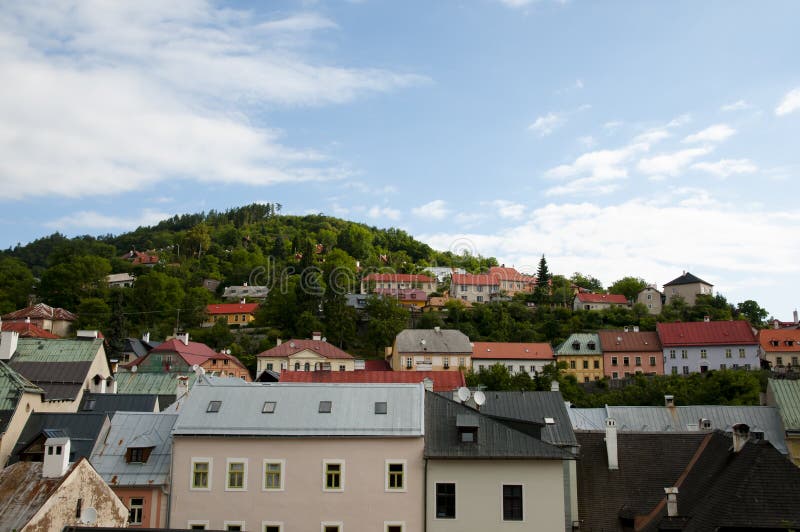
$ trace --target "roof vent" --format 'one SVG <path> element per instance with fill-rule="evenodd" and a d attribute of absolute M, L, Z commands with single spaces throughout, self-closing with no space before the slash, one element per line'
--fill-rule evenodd
<path fill-rule="evenodd" d="M 275 412 L 276 405 L 276 401 L 265 401 L 265 402 L 262 407 L 262 413 L 266 413 L 271 414 Z"/>
<path fill-rule="evenodd" d="M 221 406 L 222 402 L 218 400 L 211 400 L 208 405 L 206 412 L 209 413 L 216 413 L 220 411 Z"/>
<path fill-rule="evenodd" d="M 375 402 L 374 405 L 374 413 L 383 415 L 387 414 L 387 402 L 383 401 L 385 402 Z"/>
<path fill-rule="evenodd" d="M 673 407 L 675 406 L 674 395 L 665 395 L 664 398 L 666 407 Z"/>

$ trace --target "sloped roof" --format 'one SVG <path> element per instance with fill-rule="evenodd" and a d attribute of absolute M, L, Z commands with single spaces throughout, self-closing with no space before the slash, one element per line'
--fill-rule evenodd
<path fill-rule="evenodd" d="M 0 472 L 0 524 L 0 530 L 20 530 L 42 507 L 58 488 L 62 482 L 77 466 L 77 462 L 71 466 L 68 471 L 63 477 L 55 478 L 42 478 L 42 463 L 36 462 L 20 462 L 8 466 Z"/>
<path fill-rule="evenodd" d="M 70 457 L 71 462 L 83 457 L 89 457 L 103 430 L 109 422 L 108 416 L 104 413 L 32 413 L 21 433 L 11 455 L 10 462 L 19 461 L 19 453 L 26 448 L 46 430 L 59 429 L 70 439 L 71 452 Z"/>
<path fill-rule="evenodd" d="M 18 333 L 20 338 L 35 338 L 56 339 L 60 337 L 33 324 L 33 323 L 21 321 L 17 321 L 13 322 L 2 322 L 2 331 L 13 331 Z"/>
<path fill-rule="evenodd" d="M 423 436 L 423 388 L 421 384 L 299 384 L 270 383 L 266 384 L 195 386 L 181 408 L 173 433 L 178 436 L 189 435 L 224 436 L 317 436 L 416 437 Z M 387 414 L 374 414 L 374 402 L 387 402 Z M 274 413 L 261 413 L 265 402 L 276 402 Z M 319 413 L 320 405 L 324 401 L 331 401 L 331 413 Z M 220 401 L 219 411 L 214 413 L 207 412 L 210 401 Z"/>
<path fill-rule="evenodd" d="M 758 342 L 748 322 L 743 320 L 729 320 L 727 321 L 692 322 L 657 323 L 657 331 L 663 347 L 680 346 L 723 345 L 754 345 Z"/>
<path fill-rule="evenodd" d="M 574 459 L 572 455 L 556 446 L 545 442 L 530 435 L 514 429 L 480 412 L 435 393 L 427 392 L 425 398 L 425 457 L 445 459 L 487 459 L 491 458 L 506 459 Z M 457 425 L 458 419 L 468 415 L 471 421 L 477 424 L 477 441 L 469 443 L 461 442 Z"/>
<path fill-rule="evenodd" d="M 492 266 L 489 270 L 489 275 L 495 276 L 498 280 L 523 282 L 530 283 L 536 283 L 536 278 L 534 275 L 524 274 L 512 267 Z"/>
<path fill-rule="evenodd" d="M 472 347 L 468 337 L 460 331 L 451 329 L 406 329 L 397 334 L 395 342 L 397 353 L 446 353 L 471 355 Z"/>
<path fill-rule="evenodd" d="M 23 393 L 45 394 L 44 390 L 35 385 L 4 362 L 0 360 L 0 434 L 4 433 L 8 423 L 15 412 L 20 399 Z"/>
<path fill-rule="evenodd" d="M 258 357 L 278 357 L 282 358 L 291 356 L 305 350 L 311 351 L 325 358 L 334 359 L 353 359 L 352 355 L 347 353 L 333 345 L 327 342 L 319 340 L 304 340 L 292 339 L 284 342 L 277 346 L 262 352 L 256 355 Z"/>
<path fill-rule="evenodd" d="M 177 388 L 177 380 L 180 375 L 173 373 L 167 373 L 135 372 L 123 371 L 115 375 L 118 393 L 126 394 L 165 395 L 175 395 Z M 184 376 L 188 377 L 188 382 L 190 387 L 194 384 L 197 379 L 197 375 L 193 372 L 189 372 Z M 162 408 L 166 405 L 160 402 Z"/>
<path fill-rule="evenodd" d="M 451 391 L 466 385 L 463 374 L 459 371 L 371 371 L 367 370 L 351 371 L 289 371 L 283 370 L 280 375 L 280 382 L 348 383 L 418 383 L 427 378 L 433 381 L 433 391 Z"/>
<path fill-rule="evenodd" d="M 206 312 L 211 315 L 219 315 L 238 314 L 242 313 L 247 314 L 252 314 L 258 309 L 259 303 L 230 303 L 228 304 L 209 304 L 206 308 Z"/>
<path fill-rule="evenodd" d="M 151 350 L 148 354 L 133 361 L 124 366 L 128 368 L 139 365 L 147 359 L 152 353 L 173 353 L 179 356 L 190 366 L 197 364 L 199 365 L 208 360 L 214 358 L 226 358 L 226 355 L 218 353 L 203 343 L 191 341 L 186 344 L 180 339 L 174 338 L 164 342 Z"/>
<path fill-rule="evenodd" d="M 554 360 L 554 355 L 552 347 L 549 343 L 523 343 L 501 342 L 477 342 L 473 343 L 472 359 L 509 359 L 532 360 Z"/>
<path fill-rule="evenodd" d="M 657 332 L 611 331 L 599 331 L 598 334 L 600 341 L 601 348 L 603 352 L 631 352 L 662 351 L 662 346 Z"/>
<path fill-rule="evenodd" d="M 709 419 L 713 428 L 732 433 L 732 427 L 739 423 L 746 423 L 752 432 L 764 432 L 764 438 L 783 454 L 788 452 L 779 412 L 776 407 L 766 406 L 691 405 L 670 407 L 662 406 L 607 406 L 603 408 L 570 408 L 568 411 L 574 430 L 599 430 L 604 429 L 606 418 L 610 417 L 616 420 L 619 432 L 697 432 L 700 419 Z"/>
<path fill-rule="evenodd" d="M 362 279 L 367 282 L 373 281 L 378 282 L 412 283 L 433 283 L 434 279 L 426 275 L 392 273 L 370 273 Z"/>
<path fill-rule="evenodd" d="M 109 414 L 113 417 L 116 412 L 156 412 L 159 405 L 157 395 L 134 394 L 110 393 L 85 393 L 82 397 L 81 403 L 79 407 L 79 411 L 84 412 L 101 412 Z"/>
<path fill-rule="evenodd" d="M 599 340 L 599 336 L 595 333 L 573 333 L 568 337 L 566 341 L 556 348 L 555 352 L 556 356 L 563 355 L 594 355 L 592 356 L 602 355 L 602 348 Z M 593 350 L 588 347 L 591 342 L 595 347 Z"/>
<path fill-rule="evenodd" d="M 685 273 L 669 282 L 663 285 L 665 286 L 682 285 L 700 283 L 710 286 L 714 286 L 709 283 L 699 278 L 688 272 Z"/>
<path fill-rule="evenodd" d="M 12 359 L 10 366 L 33 383 L 45 391 L 45 397 L 46 401 L 72 400 L 76 399 L 82 389 L 91 369 L 92 362 L 17 362 Z"/>
<path fill-rule="evenodd" d="M 178 417 L 174 414 L 136 412 L 119 412 L 114 417 L 104 445 L 91 455 L 91 461 L 97 471 L 110 486 L 139 486 L 164 485 L 168 484 L 171 459 L 172 440 L 170 433 Z M 126 452 L 129 447 L 153 447 L 146 463 L 131 464 L 126 462 Z"/>
<path fill-rule="evenodd" d="M 65 339 L 19 338 L 16 353 L 12 356 L 12 361 L 17 362 L 82 362 L 93 361 L 103 346 L 103 339 L 72 338 Z"/>
<path fill-rule="evenodd" d="M 624 295 L 616 294 L 606 294 L 588 293 L 580 292 L 576 296 L 581 303 L 596 303 L 619 304 L 628 304 L 628 300 Z"/>
<path fill-rule="evenodd" d="M 1 316 L 3 320 L 24 320 L 25 318 L 70 321 L 75 321 L 78 317 L 71 312 L 62 308 L 52 307 L 44 303 L 39 303 Z"/>
<path fill-rule="evenodd" d="M 800 353 L 800 329 L 765 329 L 758 332 L 758 340 L 761 347 L 765 352 L 786 353 Z M 772 340 L 778 342 L 777 346 L 771 344 Z"/>
<path fill-rule="evenodd" d="M 121 352 L 128 353 L 133 353 L 137 358 L 146 355 L 153 347 L 157 347 L 158 343 L 154 345 L 145 342 L 137 338 L 126 338 L 124 341 L 124 346 Z"/>
<path fill-rule="evenodd" d="M 566 446 L 571 447 L 577 445 L 575 434 L 561 393 L 557 391 L 539 391 L 533 392 L 511 391 L 502 392 L 486 391 L 486 403 L 481 406 L 481 412 L 488 415 L 511 419 L 544 424 L 541 430 L 541 439 L 547 442 L 561 447 Z M 545 418 L 552 418 L 554 423 L 546 423 Z"/>
<path fill-rule="evenodd" d="M 451 280 L 451 285 L 462 285 L 485 286 L 499 286 L 499 281 L 497 276 L 488 274 L 461 274 L 453 273 Z"/>
<path fill-rule="evenodd" d="M 769 379 L 768 383 L 768 387 L 774 397 L 785 431 L 800 431 L 800 381 L 796 380 Z"/>

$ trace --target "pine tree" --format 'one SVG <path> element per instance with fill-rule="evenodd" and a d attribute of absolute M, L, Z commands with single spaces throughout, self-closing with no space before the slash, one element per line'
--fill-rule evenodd
<path fill-rule="evenodd" d="M 537 283 L 534 292 L 534 301 L 538 304 L 545 302 L 549 299 L 550 293 L 550 281 L 552 277 L 551 273 L 549 271 L 546 260 L 544 255 L 542 255 L 537 272 Z"/>

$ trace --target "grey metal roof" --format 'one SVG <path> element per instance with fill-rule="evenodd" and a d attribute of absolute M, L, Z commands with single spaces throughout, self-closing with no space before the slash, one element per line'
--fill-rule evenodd
<path fill-rule="evenodd" d="M 424 388 L 422 384 L 367 384 L 253 383 L 249 385 L 195 385 L 184 399 L 173 433 L 177 435 L 205 435 L 304 436 L 376 436 L 384 437 L 422 436 L 424 432 Z M 387 414 L 374 414 L 374 402 L 387 402 Z M 273 414 L 262 413 L 263 404 L 269 400 L 277 403 Z M 320 401 L 332 401 L 331 413 L 319 413 Z M 221 401 L 218 413 L 206 412 L 211 401 Z"/>
<path fill-rule="evenodd" d="M 112 414 L 120 411 L 131 412 L 153 412 L 158 411 L 158 395 L 129 394 L 99 393 L 84 393 L 78 410 L 84 412 L 90 411 L 97 412 L 104 412 Z"/>
<path fill-rule="evenodd" d="M 59 430 L 58 434 L 66 434 L 70 439 L 70 461 L 72 462 L 84 457 L 88 458 L 98 441 L 105 433 L 110 424 L 108 417 L 105 413 L 32 413 L 24 427 L 12 452 L 10 462 L 15 462 L 19 460 L 19 453 L 25 449 L 40 436 L 52 433 Z"/>
<path fill-rule="evenodd" d="M 572 333 L 561 345 L 556 348 L 555 352 L 556 356 L 563 355 L 602 355 L 601 345 L 599 339 L 599 335 L 595 333 Z M 588 347 L 590 343 L 594 343 L 594 350 Z"/>
<path fill-rule="evenodd" d="M 41 362 L 20 360 L 13 358 L 9 364 L 12 368 L 34 384 L 42 388 L 45 392 L 46 401 L 67 400 L 74 400 L 78 395 L 87 377 L 93 361 L 71 361 L 57 362 L 53 361 Z"/>
<path fill-rule="evenodd" d="M 118 393 L 137 394 L 175 395 L 177 388 L 177 379 L 180 374 L 172 373 L 157 373 L 141 372 L 119 371 L 115 376 Z M 190 378 L 188 382 L 189 386 L 193 385 L 197 378 L 196 374 L 190 371 L 184 375 Z"/>
<path fill-rule="evenodd" d="M 170 433 L 178 416 L 173 414 L 138 412 L 118 412 L 114 417 L 104 444 L 91 455 L 90 461 L 97 471 L 110 486 L 144 486 L 168 484 L 171 459 L 172 440 Z M 129 464 L 125 461 L 126 452 L 129 447 L 154 447 L 146 463 Z"/>
<path fill-rule="evenodd" d="M 397 353 L 451 353 L 472 355 L 472 346 L 468 337 L 462 332 L 457 330 L 441 329 L 437 330 L 431 329 L 405 329 L 397 335 L 395 344 Z"/>
<path fill-rule="evenodd" d="M 769 379 L 768 387 L 769 389 L 768 398 L 770 394 L 778 408 L 783 421 L 784 428 L 788 431 L 796 431 L 800 430 L 800 381 Z"/>
<path fill-rule="evenodd" d="M 433 392 L 427 392 L 425 399 L 425 456 L 429 458 L 458 459 L 514 458 L 521 459 L 574 459 L 573 455 L 553 445 L 510 427 L 463 404 L 454 401 Z M 475 442 L 462 442 L 459 435 L 459 427 L 472 428 L 477 427 L 477 438 Z"/>
<path fill-rule="evenodd" d="M 558 446 L 577 446 L 577 441 L 570 418 L 561 393 L 556 391 L 518 392 L 502 392 L 486 391 L 486 403 L 481 408 L 481 412 L 488 415 L 543 424 L 541 431 L 542 440 Z M 545 418 L 552 418 L 555 423 L 545 424 Z"/>
<path fill-rule="evenodd" d="M 778 410 L 774 407 L 761 406 L 694 405 L 670 407 L 634 406 L 607 406 L 603 408 L 571 408 L 568 411 L 574 430 L 605 430 L 605 418 L 610 417 L 616 420 L 618 430 L 628 432 L 692 432 L 699 431 L 699 420 L 704 419 L 710 420 L 712 429 L 717 429 L 730 433 L 734 424 L 743 423 L 749 425 L 751 432 L 764 432 L 764 438 L 783 454 L 788 452 Z"/>

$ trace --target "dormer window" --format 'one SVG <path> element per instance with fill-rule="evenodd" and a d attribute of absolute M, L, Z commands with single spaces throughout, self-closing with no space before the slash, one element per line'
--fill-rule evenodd
<path fill-rule="evenodd" d="M 154 447 L 129 447 L 126 451 L 126 463 L 139 463 L 143 464 L 147 462 L 152 451 Z"/>
<path fill-rule="evenodd" d="M 579 350 L 580 348 L 580 342 L 576 341 L 575 340 L 572 344 L 573 349 L 575 350 Z"/>
<path fill-rule="evenodd" d="M 207 408 L 207 412 L 210 413 L 216 413 L 220 411 L 221 406 L 222 402 L 217 400 L 214 400 L 210 401 Z"/>
<path fill-rule="evenodd" d="M 262 413 L 267 413 L 271 414 L 275 412 L 276 405 L 276 401 L 266 401 L 263 406 L 262 409 Z"/>
<path fill-rule="evenodd" d="M 88 399 L 85 403 L 83 409 L 85 411 L 90 411 L 94 410 L 96 404 L 96 400 L 94 399 Z"/>
<path fill-rule="evenodd" d="M 383 414 L 383 415 L 387 414 L 387 402 L 375 402 L 374 407 L 374 413 L 377 414 Z"/>
<path fill-rule="evenodd" d="M 473 443 L 477 442 L 477 434 L 479 425 L 477 416 L 466 414 L 457 415 L 456 424 L 459 435 L 459 439 L 461 443 Z"/>
<path fill-rule="evenodd" d="M 596 346 L 597 345 L 593 342 L 589 342 L 587 345 L 588 349 L 591 350 L 595 350 Z"/>
<path fill-rule="evenodd" d="M 319 404 L 318 412 L 321 413 L 331 413 L 332 409 L 332 402 L 330 401 L 320 401 Z"/>

